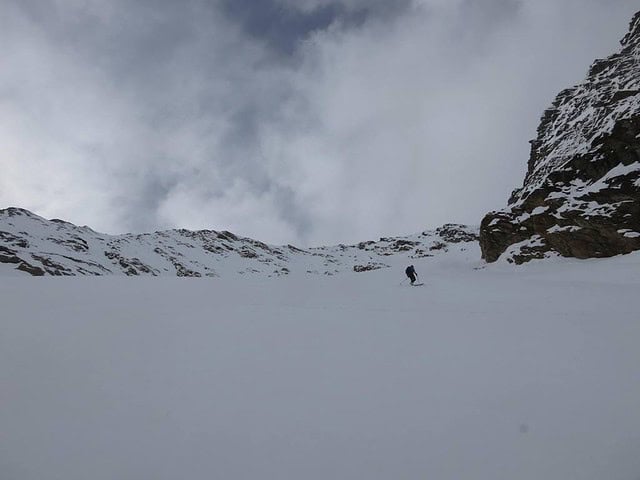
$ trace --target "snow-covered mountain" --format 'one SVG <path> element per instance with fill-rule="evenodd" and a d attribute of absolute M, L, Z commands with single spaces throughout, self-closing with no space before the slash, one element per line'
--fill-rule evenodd
<path fill-rule="evenodd" d="M 109 235 L 96 232 L 87 226 L 80 227 L 61 220 L 47 220 L 24 209 L 10 208 L 0 211 L 0 275 L 21 272 L 33 275 L 128 275 L 212 277 L 242 274 L 254 274 L 262 276 L 280 276 L 292 273 L 301 273 L 331 275 L 346 271 L 360 272 L 400 265 L 442 254 L 451 250 L 476 252 L 477 248 L 477 229 L 459 225 L 446 225 L 435 230 L 408 236 L 388 238 L 349 245 L 303 249 L 292 246 L 272 246 L 252 239 L 237 236 L 229 232 L 208 230 L 194 231 L 181 229 L 141 234 Z"/>
<path fill-rule="evenodd" d="M 106 235 L 59 220 L 46 220 L 26 210 L 15 208 L 0 210 L 0 274 L 22 272 L 34 275 L 133 275 L 224 276 L 232 274 L 257 274 L 263 276 L 279 276 L 291 273 L 333 274 L 346 271 L 368 271 L 427 258 L 450 250 L 464 251 L 479 244 L 483 259 L 491 263 L 501 257 L 517 264 L 551 255 L 582 258 L 607 257 L 640 250 L 640 15 L 639 11 L 632 20 L 619 52 L 592 65 L 584 83 L 562 91 L 542 117 L 532 149 L 523 186 L 513 192 L 506 209 L 485 215 L 479 230 L 461 225 L 446 225 L 436 230 L 403 237 L 394 237 L 348 245 L 302 249 L 292 246 L 275 246 L 224 231 L 171 230 L 144 234 Z"/>
<path fill-rule="evenodd" d="M 522 188 L 514 191 L 505 210 L 490 213 L 482 220 L 480 237 L 483 258 L 492 263 L 502 255 L 508 260 L 520 263 L 551 254 L 580 258 L 607 257 L 640 249 L 640 11 L 631 20 L 629 33 L 621 40 L 622 50 L 607 58 L 596 61 L 591 67 L 584 83 L 562 91 L 542 117 L 537 138 L 533 141 L 527 174 Z"/>

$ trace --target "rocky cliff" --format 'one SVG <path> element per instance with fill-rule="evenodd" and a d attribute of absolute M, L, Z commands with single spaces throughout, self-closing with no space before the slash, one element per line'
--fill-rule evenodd
<path fill-rule="evenodd" d="M 428 231 L 409 236 L 382 238 L 357 244 L 303 249 L 292 246 L 274 246 L 225 231 L 202 230 L 194 231 L 181 229 L 142 234 L 109 235 L 98 233 L 88 227 L 80 227 L 61 220 L 47 220 L 24 209 L 9 208 L 0 211 L 0 275 L 27 274 L 42 276 L 100 275 L 214 277 L 233 275 L 281 276 L 292 274 L 312 274 L 331 275 L 346 271 L 361 272 L 394 266 L 399 268 L 397 278 L 402 279 L 404 267 L 410 263 L 416 264 L 447 253 L 462 252 L 472 257 L 477 255 L 477 229 L 459 225 L 446 225 L 433 231 Z"/>
<path fill-rule="evenodd" d="M 487 214 L 481 223 L 480 242 L 483 259 L 491 263 L 501 257 L 511 262 L 521 263 L 536 258 L 554 255 L 582 258 L 607 257 L 640 249 L 640 11 L 631 20 L 629 33 L 621 41 L 621 51 L 607 58 L 596 61 L 590 68 L 585 82 L 572 88 L 562 91 L 542 117 L 536 139 L 532 141 L 531 153 L 523 186 L 512 193 L 507 209 Z"/>

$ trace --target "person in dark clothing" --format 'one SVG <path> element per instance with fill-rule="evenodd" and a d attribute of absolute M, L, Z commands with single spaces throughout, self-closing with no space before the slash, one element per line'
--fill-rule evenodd
<path fill-rule="evenodd" d="M 405 269 L 405 272 L 409 279 L 410 279 L 411 285 L 413 285 L 417 278 L 417 274 L 413 265 L 410 266 Z"/>

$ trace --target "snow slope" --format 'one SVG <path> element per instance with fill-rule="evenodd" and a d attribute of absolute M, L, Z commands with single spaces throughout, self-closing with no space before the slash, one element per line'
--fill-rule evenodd
<path fill-rule="evenodd" d="M 632 480 L 640 478 L 640 320 L 640 254 L 594 260 L 550 259 L 517 267 L 503 263 L 481 265 L 477 250 L 453 251 L 414 261 L 425 287 L 400 286 L 402 267 L 332 276 L 239 277 L 195 279 L 161 278 L 0 278 L 0 477 L 4 480 L 348 479 L 457 480 Z"/>

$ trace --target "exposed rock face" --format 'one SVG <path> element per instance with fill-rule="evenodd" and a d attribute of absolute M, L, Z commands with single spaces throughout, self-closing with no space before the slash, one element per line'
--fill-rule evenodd
<path fill-rule="evenodd" d="M 604 257 L 627 253 L 640 249 L 640 11 L 632 19 L 629 33 L 623 38 L 621 51 L 592 65 L 584 83 L 561 92 L 541 119 L 537 137 L 532 143 L 531 154 L 523 187 L 513 192 L 507 209 L 490 213 L 481 221 L 480 242 L 483 258 L 490 263 L 502 256 L 508 261 L 519 263 L 550 255 L 584 258 Z"/>
<path fill-rule="evenodd" d="M 383 238 L 358 244 L 302 249 L 291 246 L 272 246 L 252 239 L 237 236 L 229 232 L 208 230 L 192 231 L 182 229 L 135 235 L 131 234 L 113 236 L 98 233 L 87 227 L 81 227 L 59 220 L 47 220 L 23 209 L 10 208 L 0 211 L 0 274 L 21 272 L 40 276 L 101 275 L 211 277 L 234 275 L 282 276 L 292 273 L 330 275 L 349 271 L 362 272 L 399 265 L 411 263 L 412 259 L 428 257 L 445 253 L 449 250 L 477 250 L 477 229 L 459 225 L 447 225 L 437 230 L 404 237 Z"/>

